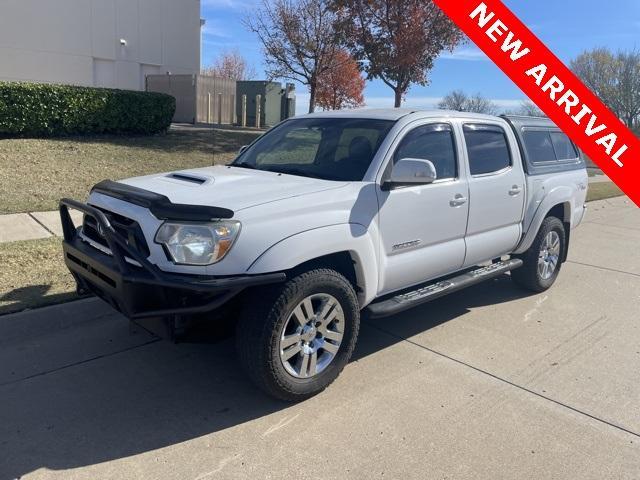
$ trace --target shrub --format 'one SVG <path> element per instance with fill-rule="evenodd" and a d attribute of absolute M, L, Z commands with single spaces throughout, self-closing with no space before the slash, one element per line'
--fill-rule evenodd
<path fill-rule="evenodd" d="M 175 110 L 175 99 L 171 96 L 159 93 L 47 84 L 0 82 L 0 134 L 23 136 L 60 136 L 78 134 L 108 133 L 115 134 L 150 134 L 165 131 L 169 126 Z"/>

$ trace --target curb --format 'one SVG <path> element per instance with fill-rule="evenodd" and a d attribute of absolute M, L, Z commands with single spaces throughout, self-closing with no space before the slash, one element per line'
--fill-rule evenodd
<path fill-rule="evenodd" d="M 98 320 L 109 315 L 120 315 L 109 305 L 97 298 L 81 299 L 55 305 L 0 316 L 0 345 L 18 342 L 48 334 Z"/>

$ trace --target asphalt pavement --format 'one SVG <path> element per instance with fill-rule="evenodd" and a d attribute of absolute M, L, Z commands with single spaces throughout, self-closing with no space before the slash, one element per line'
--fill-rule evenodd
<path fill-rule="evenodd" d="M 91 299 L 34 311 L 0 317 L 0 479 L 261 479 L 265 478 L 328 479 L 571 479 L 640 479 L 640 211 L 626 197 L 591 203 L 586 223 L 573 233 L 569 259 L 553 289 L 535 296 L 514 287 L 508 275 L 391 318 L 364 322 L 355 357 L 332 387 L 312 399 L 294 406 L 270 399 L 251 385 L 237 366 L 232 340 L 214 335 L 195 337 L 191 343 L 171 344 L 138 330 L 131 331 L 128 322 L 97 300 Z"/>

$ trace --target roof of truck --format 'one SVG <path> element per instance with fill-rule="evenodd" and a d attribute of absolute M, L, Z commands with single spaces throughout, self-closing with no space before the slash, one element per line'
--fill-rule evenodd
<path fill-rule="evenodd" d="M 545 117 L 533 117 L 527 116 L 507 115 L 503 115 L 503 118 L 505 118 L 517 129 L 524 127 L 557 127 L 549 118 Z"/>
<path fill-rule="evenodd" d="M 396 121 L 408 115 L 415 114 L 425 118 L 431 117 L 466 118 L 483 119 L 487 120 L 490 119 L 494 120 L 500 117 L 474 113 L 435 109 L 429 110 L 401 108 L 371 109 L 369 108 L 362 108 L 358 109 L 354 109 L 331 111 L 324 111 L 294 117 L 297 118 L 363 118 L 381 120 L 391 120 Z"/>
<path fill-rule="evenodd" d="M 312 117 L 319 118 L 335 118 L 339 117 L 344 118 L 362 118 L 382 120 L 397 120 L 405 116 L 415 112 L 415 110 L 403 108 L 376 109 L 361 108 L 357 109 L 353 109 L 330 111 L 324 111 L 298 116 L 295 118 L 308 118 Z"/>

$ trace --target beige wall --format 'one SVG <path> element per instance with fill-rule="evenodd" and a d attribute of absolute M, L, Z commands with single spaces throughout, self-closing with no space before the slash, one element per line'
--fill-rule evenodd
<path fill-rule="evenodd" d="M 144 74 L 197 74 L 200 68 L 200 0 L 0 0 L 0 80 L 20 80 L 144 90 Z M 126 40 L 126 46 L 121 46 L 120 39 Z"/>

